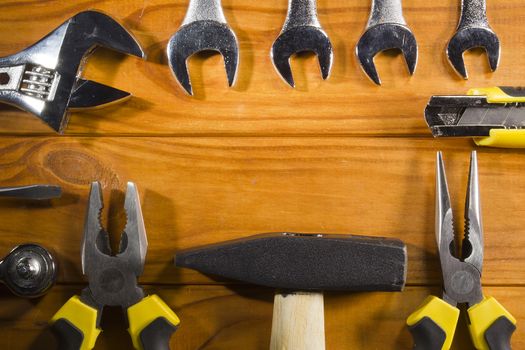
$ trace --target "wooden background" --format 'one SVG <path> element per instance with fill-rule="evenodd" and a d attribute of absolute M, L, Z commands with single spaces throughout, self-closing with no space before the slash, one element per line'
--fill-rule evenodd
<path fill-rule="evenodd" d="M 398 237 L 408 244 L 409 262 L 407 286 L 403 293 L 337 293 L 325 295 L 327 349 L 410 349 L 413 341 L 404 325 L 406 317 L 431 293 L 440 293 L 441 276 L 434 237 L 434 171 L 436 150 L 443 150 L 457 222 L 462 220 L 470 151 L 475 147 L 471 140 L 433 140 L 423 118 L 424 106 L 432 94 L 464 93 L 470 87 L 522 84 L 525 74 L 524 2 L 516 0 L 489 0 L 488 16 L 503 45 L 500 68 L 492 75 L 483 52 L 476 49 L 465 56 L 471 79 L 466 82 L 454 75 L 444 56 L 444 47 L 454 31 L 459 15 L 459 0 L 404 0 L 404 14 L 419 42 L 419 61 L 415 76 L 409 78 L 402 56 L 389 52 L 380 54 L 375 61 L 384 85 L 376 88 L 362 73 L 354 56 L 354 47 L 366 23 L 370 2 L 363 0 L 318 0 L 320 21 L 334 44 L 335 59 L 330 80 L 322 82 L 315 56 L 303 54 L 291 60 L 297 89 L 290 89 L 274 71 L 268 52 L 285 19 L 287 1 L 223 0 L 225 14 L 240 42 L 240 62 L 237 85 L 228 89 L 221 56 L 200 54 L 189 62 L 195 97 L 187 97 L 172 77 L 165 56 L 166 43 L 181 23 L 188 2 L 181 0 L 33 1 L 4 1 L 0 5 L 0 55 L 8 55 L 29 46 L 80 10 L 101 9 L 125 24 L 138 37 L 149 57 L 146 62 L 100 48 L 89 60 L 83 76 L 133 93 L 135 97 L 120 106 L 72 114 L 65 136 L 57 136 L 35 117 L 8 106 L 0 106 L 0 187 L 43 182 L 62 185 L 64 197 L 44 203 L 0 200 L 0 252 L 7 253 L 16 243 L 39 242 L 56 251 L 60 265 L 59 283 L 46 296 L 36 300 L 17 299 L 2 287 L 0 314 L 0 349 L 53 349 L 56 345 L 46 323 L 59 307 L 86 284 L 81 273 L 79 253 L 89 182 L 102 181 L 108 206 L 105 212 L 115 247 L 126 218 L 120 209 L 127 180 L 138 183 L 150 246 L 142 282 L 148 291 L 157 293 L 177 312 L 183 323 L 171 340 L 172 349 L 265 349 L 269 347 L 273 291 L 209 278 L 189 270 L 177 269 L 172 264 L 174 253 L 179 249 L 272 231 L 343 233 Z M 525 294 L 525 205 L 525 154 L 520 150 L 478 149 L 485 241 L 484 292 L 497 298 L 520 322 L 512 340 L 514 349 L 525 349 L 525 310 L 521 307 Z M 131 348 L 131 344 L 119 309 L 107 309 L 96 349 Z M 472 349 L 466 326 L 460 322 L 453 349 Z"/>

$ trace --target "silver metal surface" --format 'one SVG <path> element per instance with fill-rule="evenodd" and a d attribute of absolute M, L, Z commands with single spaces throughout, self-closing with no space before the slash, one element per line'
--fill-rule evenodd
<path fill-rule="evenodd" d="M 390 49 L 398 49 L 403 53 L 408 70 L 411 75 L 415 72 L 418 58 L 418 49 L 416 39 L 408 26 L 403 16 L 401 0 L 372 0 L 370 15 L 365 31 L 359 40 L 356 46 L 356 55 L 363 70 L 372 81 L 378 85 L 382 85 L 373 60 L 375 55 L 382 51 Z"/>
<path fill-rule="evenodd" d="M 189 95 L 193 95 L 193 91 L 187 65 L 188 58 L 194 54 L 203 51 L 217 51 L 223 56 L 229 87 L 234 85 L 237 75 L 239 56 L 238 43 L 236 35 L 227 23 L 222 8 L 220 0 L 190 0 L 187 12 L 181 26 L 178 30 L 170 39 L 167 46 L 167 55 L 169 65 L 175 77 L 180 85 Z"/>
<path fill-rule="evenodd" d="M 0 187 L 0 197 L 6 197 L 19 198 L 39 200 L 44 200 L 48 199 L 57 198 L 61 196 L 61 187 L 52 185 L 27 185 L 29 186 L 5 187 Z"/>
<path fill-rule="evenodd" d="M 457 73 L 465 79 L 469 78 L 468 77 L 463 58 L 463 53 L 467 50 L 478 47 L 484 48 L 487 54 L 490 67 L 493 72 L 498 68 L 500 53 L 500 46 L 499 39 L 490 26 L 486 14 L 486 0 L 462 0 L 461 13 L 460 19 L 455 33 L 449 42 L 446 51 L 447 58 Z"/>
<path fill-rule="evenodd" d="M 434 137 L 478 137 L 489 136 L 492 129 L 521 129 L 525 127 L 525 107 L 523 103 L 510 103 L 506 104 L 498 103 L 488 103 L 485 96 L 470 96 L 452 95 L 450 96 L 433 96 L 430 100 L 425 109 L 425 119 Z"/>
<path fill-rule="evenodd" d="M 367 23 L 367 29 L 376 25 L 387 23 L 401 24 L 406 25 L 406 22 L 403 15 L 402 10 L 402 0 L 372 0 L 371 9 L 369 19 Z"/>
<path fill-rule="evenodd" d="M 135 304 L 145 297 L 142 289 L 137 283 L 137 278 L 142 274 L 148 245 L 138 194 L 135 184 L 128 182 L 124 207 L 127 215 L 127 221 L 125 229 L 121 237 L 119 253 L 113 256 L 111 252 L 108 234 L 101 224 L 100 217 L 103 206 L 102 193 L 99 182 L 92 182 L 81 250 L 82 270 L 88 279 L 90 285 L 82 292 L 82 298 L 89 304 L 101 308 L 106 305 L 113 306 L 120 306 L 124 309 Z"/>
<path fill-rule="evenodd" d="M 301 52 L 312 52 L 317 55 L 321 72 L 322 78 L 326 80 L 329 77 L 333 61 L 333 50 L 332 45 L 326 33 L 321 27 L 317 14 L 316 0 L 289 0 L 288 6 L 288 10 L 285 22 L 279 35 L 272 45 L 270 56 L 273 64 L 276 70 L 286 83 L 293 87 L 295 86 L 290 64 L 290 57 L 294 54 Z"/>
<path fill-rule="evenodd" d="M 32 244 L 25 244 L 15 247 L 0 263 L 0 281 L 8 287 L 15 295 L 28 298 L 38 297 L 46 293 L 55 283 L 57 274 L 57 269 L 54 258 L 51 253 L 40 245 Z"/>
<path fill-rule="evenodd" d="M 35 44 L 18 53 L 0 59 L 0 101 L 10 104 L 37 116 L 56 131 L 63 132 L 68 122 L 67 111 L 70 101 L 77 93 L 76 100 L 79 99 L 77 88 L 80 81 L 85 82 L 79 78 L 87 56 L 98 46 L 106 47 L 122 53 L 142 57 L 146 56 L 133 36 L 112 18 L 102 13 L 94 11 L 86 11 L 78 14 L 68 20 L 52 32 Z M 130 94 L 105 86 L 104 95 L 110 94 L 101 99 L 101 94 L 90 95 L 83 98 L 90 101 L 83 104 L 87 107 L 93 107 L 108 103 L 108 99 L 113 98 L 113 102 Z"/>
<path fill-rule="evenodd" d="M 181 26 L 183 26 L 192 22 L 201 21 L 213 21 L 226 24 L 226 19 L 224 15 L 221 3 L 221 0 L 190 0 L 188 7 L 187 12 Z"/>
<path fill-rule="evenodd" d="M 465 217 L 466 221 L 465 227 L 466 231 L 463 241 L 463 253 L 456 257 L 455 238 L 452 210 L 444 166 L 441 152 L 437 152 L 436 173 L 436 226 L 435 230 L 443 278 L 443 299 L 454 306 L 460 303 L 466 303 L 471 306 L 480 302 L 483 298 L 481 286 L 481 269 L 483 257 L 483 241 L 482 237 L 480 204 L 477 169 L 476 151 L 471 154 L 471 160 Z M 464 261 L 460 260 L 462 255 Z"/>
<path fill-rule="evenodd" d="M 478 167 L 476 151 L 472 151 L 471 156 L 469 174 L 469 179 L 466 198 L 464 215 L 465 223 L 465 229 L 462 255 L 465 262 L 474 265 L 481 275 L 484 254 L 483 249 L 483 234 L 481 210 L 478 175 Z"/>
<path fill-rule="evenodd" d="M 288 9 L 286 18 L 281 33 L 295 27 L 311 26 L 321 28 L 321 26 L 318 20 L 316 0 L 288 0 Z"/>

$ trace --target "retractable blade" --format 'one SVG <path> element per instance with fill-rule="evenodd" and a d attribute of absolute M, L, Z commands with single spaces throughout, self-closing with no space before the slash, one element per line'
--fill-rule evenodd
<path fill-rule="evenodd" d="M 473 137 L 476 144 L 486 146 L 512 148 L 525 148 L 525 89 L 509 87 L 492 87 L 494 88 L 472 89 L 465 95 L 432 96 L 425 110 L 425 119 L 434 137 Z"/>

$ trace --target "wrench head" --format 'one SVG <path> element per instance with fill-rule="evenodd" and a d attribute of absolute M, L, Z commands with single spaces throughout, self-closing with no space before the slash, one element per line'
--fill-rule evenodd
<path fill-rule="evenodd" d="M 465 79 L 469 77 L 464 63 L 463 54 L 466 51 L 470 49 L 479 47 L 484 49 L 487 54 L 490 67 L 492 71 L 495 71 L 498 67 L 500 55 L 500 45 L 498 37 L 490 28 L 471 27 L 462 29 L 456 32 L 449 42 L 446 50 L 447 58 L 457 73 Z"/>
<path fill-rule="evenodd" d="M 34 114 L 52 127 L 55 131 L 62 132 L 67 125 L 68 117 L 66 112 L 72 96 L 77 89 L 80 83 L 85 83 L 80 77 L 87 57 L 96 47 L 101 46 L 126 54 L 137 56 L 143 58 L 145 55 L 136 39 L 121 25 L 109 16 L 97 11 L 85 11 L 75 15 L 35 44 L 24 50 L 8 57 L 0 58 L 0 67 L 23 67 L 24 78 L 34 76 L 43 76 L 47 85 L 52 87 L 47 89 L 37 90 L 39 82 L 28 81 L 28 86 L 21 85 L 20 89 L 4 90 L 0 94 L 0 99 Z M 111 102 L 105 96 L 101 102 L 99 94 L 84 100 L 84 105 L 92 107 Z M 130 95 L 124 93 L 119 90 L 107 87 L 106 92 L 110 93 L 114 101 Z"/>
<path fill-rule="evenodd" d="M 390 49 L 399 49 L 403 54 L 410 75 L 413 74 L 416 68 L 418 56 L 418 49 L 415 37 L 409 28 L 404 25 L 392 23 L 384 23 L 373 26 L 367 29 L 364 34 L 360 38 L 356 47 L 356 54 L 362 68 L 371 80 L 378 85 L 382 85 L 373 60 L 376 54 L 382 51 Z"/>
<path fill-rule="evenodd" d="M 187 61 L 192 55 L 201 51 L 217 51 L 223 56 L 228 82 L 230 88 L 234 84 L 236 77 L 239 58 L 238 42 L 234 32 L 227 24 L 208 20 L 202 20 L 189 23 L 181 27 L 170 39 L 167 46 L 167 54 L 170 67 L 178 82 L 189 95 L 193 95 L 192 87 L 187 66 Z"/>
<path fill-rule="evenodd" d="M 307 51 L 313 52 L 317 55 L 321 72 L 322 78 L 326 80 L 329 76 L 333 61 L 333 52 L 332 45 L 326 33 L 321 28 L 312 26 L 302 26 L 288 29 L 281 33 L 272 45 L 271 54 L 271 58 L 275 68 L 280 75 L 291 87 L 295 86 L 290 64 L 290 57 L 294 54 Z"/>

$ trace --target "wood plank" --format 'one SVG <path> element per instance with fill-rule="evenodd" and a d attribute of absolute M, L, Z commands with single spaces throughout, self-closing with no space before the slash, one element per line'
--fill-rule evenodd
<path fill-rule="evenodd" d="M 444 151 L 457 227 L 461 230 L 471 142 L 467 140 L 452 142 L 435 142 L 427 139 L 311 137 L 285 138 L 189 138 L 131 137 L 109 138 L 4 137 L 0 139 L 0 186 L 35 183 L 56 183 L 64 188 L 64 198 L 46 203 L 29 203 L 18 200 L 1 200 L 0 220 L 2 233 L 0 251 L 7 252 L 13 245 L 27 241 L 43 242 L 56 251 L 61 263 L 60 282 L 81 282 L 79 253 L 86 203 L 90 181 L 102 181 L 109 204 L 104 217 L 111 216 L 110 231 L 117 235 L 124 228 L 125 215 L 120 208 L 126 183 L 130 179 L 138 184 L 149 242 L 146 270 L 141 280 L 151 283 L 213 283 L 210 279 L 190 270 L 176 269 L 172 266 L 173 255 L 177 250 L 261 233 L 278 231 L 358 234 L 401 238 L 407 243 L 409 255 L 408 283 L 413 284 L 438 284 L 441 280 L 434 235 L 434 184 L 435 152 L 440 149 Z M 485 237 L 485 261 L 483 281 L 487 284 L 524 285 L 525 277 L 523 252 L 525 219 L 522 202 L 525 193 L 523 152 L 479 149 L 479 167 Z"/>
<path fill-rule="evenodd" d="M 181 320 L 180 328 L 171 338 L 171 349 L 268 349 L 270 340 L 273 292 L 269 290 L 245 287 L 232 289 L 221 286 L 186 286 L 182 287 L 147 287 L 148 292 L 158 294 L 177 314 Z M 405 326 L 405 319 L 430 294 L 439 291 L 421 287 L 412 287 L 401 293 L 377 293 L 325 294 L 326 346 L 328 350 L 349 349 L 410 349 L 412 342 L 411 336 Z M 4 349 L 52 349 L 56 347 L 54 338 L 47 327 L 47 322 L 66 300 L 79 291 L 77 286 L 57 286 L 44 297 L 36 301 L 25 300 L 1 293 L 3 306 L 0 310 L 0 346 Z M 484 292 L 497 298 L 518 320 L 518 327 L 512 339 L 513 350 L 525 347 L 525 329 L 519 325 L 525 323 L 525 313 L 520 303 L 525 296 L 525 287 L 487 287 Z M 97 340 L 96 349 L 114 349 L 117 343 L 121 348 L 131 348 L 131 342 L 126 331 L 125 321 L 119 309 L 110 308 L 105 311 L 102 321 L 103 331 Z M 464 321 L 461 317 L 452 350 L 473 350 Z"/>
<path fill-rule="evenodd" d="M 257 1 L 243 0 L 223 0 L 225 16 L 237 34 L 240 45 L 240 63 L 237 85 L 228 90 L 222 60 L 218 55 L 203 55 L 190 59 L 190 69 L 196 97 L 186 96 L 172 77 L 164 51 L 168 40 L 178 27 L 186 11 L 187 0 L 119 0 L 74 2 L 63 0 L 50 2 L 25 0 L 4 2 L 0 16 L 0 55 L 8 55 L 26 47 L 39 39 L 75 13 L 90 8 L 103 10 L 126 24 L 142 43 L 148 55 L 148 62 L 102 50 L 94 54 L 89 60 L 85 74 L 88 78 L 132 92 L 136 97 L 121 106 L 73 114 L 68 133 L 77 134 L 262 135 L 313 135 L 430 135 L 422 116 L 423 108 L 431 95 L 465 93 L 469 87 L 500 85 L 521 85 L 525 71 L 520 48 L 523 44 L 521 13 L 525 12 L 525 3 L 513 0 L 488 1 L 488 14 L 490 22 L 502 42 L 502 63 L 495 74 L 489 73 L 488 62 L 480 50 L 466 54 L 466 63 L 471 78 L 467 82 L 455 76 L 445 57 L 444 48 L 454 32 L 459 17 L 458 0 L 433 1 L 403 0 L 405 16 L 419 43 L 419 61 L 415 77 L 409 78 L 402 57 L 389 52 L 380 54 L 376 61 L 384 87 L 375 87 L 361 71 L 353 52 L 368 18 L 369 2 L 357 0 L 318 0 L 320 21 L 333 42 L 335 55 L 332 77 L 324 83 L 320 78 L 316 58 L 311 55 L 303 55 L 291 61 L 298 88 L 290 89 L 276 73 L 269 58 L 269 50 L 284 21 L 287 2 L 282 0 Z M 0 107 L 0 133 L 50 133 L 49 129 L 32 116 L 9 107 Z"/>

